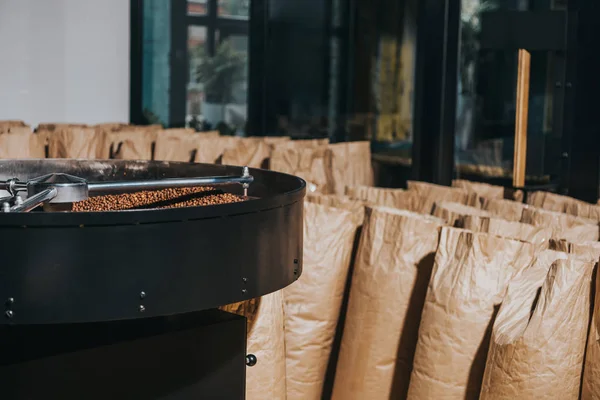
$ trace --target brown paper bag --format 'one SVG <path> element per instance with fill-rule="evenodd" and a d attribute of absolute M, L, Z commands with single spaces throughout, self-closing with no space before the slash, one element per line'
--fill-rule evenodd
<path fill-rule="evenodd" d="M 507 296 L 499 311 L 494 327 L 480 399 L 490 400 L 509 399 L 545 399 L 578 400 L 580 383 L 589 319 L 590 285 L 594 263 L 571 259 L 553 259 L 547 277 L 543 272 L 549 260 L 542 260 L 537 272 L 534 268 L 511 282 Z M 543 285 L 537 302 L 532 310 L 537 291 L 543 280 Z"/>
<path fill-rule="evenodd" d="M 423 310 L 408 397 L 412 400 L 449 398 L 454 399 L 478 399 L 488 346 L 488 342 L 496 308 L 502 300 L 509 281 L 532 262 L 534 250 L 532 244 L 454 228 L 442 228 L 434 267 Z"/>
<path fill-rule="evenodd" d="M 497 199 L 484 199 L 482 205 L 482 209 L 505 220 L 518 222 L 521 221 L 523 210 L 527 208 L 531 208 L 531 206 L 516 201 Z"/>
<path fill-rule="evenodd" d="M 463 228 L 472 231 L 486 233 L 511 239 L 515 239 L 531 243 L 538 250 L 543 250 L 548 248 L 552 235 L 552 229 L 541 226 L 535 226 L 528 224 L 500 219 L 501 218 L 474 216 L 466 216 L 463 220 Z"/>
<path fill-rule="evenodd" d="M 272 153 L 270 166 L 272 170 L 298 176 L 307 181 L 307 192 L 317 192 L 325 194 L 330 194 L 334 193 L 332 170 L 332 152 L 327 148 L 305 149 L 281 149 L 275 148 Z"/>
<path fill-rule="evenodd" d="M 466 205 L 470 204 L 472 197 L 465 189 L 453 188 L 424 182 L 408 181 L 407 183 L 409 191 L 413 191 L 419 195 L 422 199 L 418 212 L 429 214 L 433 211 L 433 206 L 435 202 L 440 202 L 445 201 L 458 203 Z"/>
<path fill-rule="evenodd" d="M 389 207 L 393 208 L 404 209 L 415 212 L 419 212 L 422 207 L 423 199 L 415 192 L 402 189 L 395 189 L 366 186 L 348 186 L 346 189 L 346 195 L 351 198 L 357 199 L 371 204 Z"/>
<path fill-rule="evenodd" d="M 17 127 L 29 127 L 24 121 L 20 120 L 0 120 L 0 131 L 8 128 Z"/>
<path fill-rule="evenodd" d="M 33 134 L 28 127 L 25 132 L 13 133 L 8 133 L 0 135 L 0 159 L 18 159 L 41 158 L 45 158 L 45 146 L 44 142 L 38 140 L 38 136 Z"/>
<path fill-rule="evenodd" d="M 572 215 L 590 219 L 600 222 L 600 206 L 579 201 L 575 202 L 570 202 L 566 204 L 564 212 L 570 215 Z"/>
<path fill-rule="evenodd" d="M 36 131 L 48 131 L 53 132 L 59 130 L 79 128 L 89 128 L 89 126 L 85 124 L 69 123 L 41 123 L 37 126 Z"/>
<path fill-rule="evenodd" d="M 226 306 L 220 308 L 225 311 L 245 316 L 248 320 L 247 347 L 247 353 L 256 355 L 257 363 L 254 367 L 246 368 L 246 399 L 253 400 L 275 399 L 280 400 L 286 399 L 286 371 L 283 304 L 283 293 L 279 291 L 262 297 Z"/>
<path fill-rule="evenodd" d="M 328 138 L 323 139 L 313 139 L 293 140 L 283 141 L 278 143 L 274 143 L 273 146 L 281 149 L 288 148 L 316 148 L 325 146 L 329 145 L 330 142 Z"/>
<path fill-rule="evenodd" d="M 331 195 L 327 195 L 316 193 L 307 193 L 305 200 L 309 202 L 335 208 L 339 208 L 350 211 L 355 225 L 358 226 L 362 226 L 364 219 L 365 202 L 351 198 L 347 196 Z"/>
<path fill-rule="evenodd" d="M 531 193 L 527 195 L 527 203 L 535 207 L 541 208 L 546 210 L 558 212 L 565 212 L 567 204 L 579 203 L 584 204 L 588 204 L 577 199 L 567 196 L 554 193 L 541 191 Z"/>
<path fill-rule="evenodd" d="M 492 185 L 484 183 L 465 180 L 452 180 L 452 187 L 461 188 L 470 192 L 476 193 L 479 198 L 486 199 L 506 199 L 521 202 L 523 201 L 524 195 L 523 191 L 505 187 Z"/>
<path fill-rule="evenodd" d="M 563 239 L 560 240 L 552 239 L 550 241 L 550 249 L 575 255 L 577 258 L 588 261 L 598 262 L 600 259 L 600 242 L 596 241 L 586 241 L 578 243 L 572 243 Z"/>
<path fill-rule="evenodd" d="M 597 222 L 591 220 L 562 213 L 539 209 L 540 208 L 528 208 L 523 211 L 521 222 L 530 224 L 536 226 L 544 226 L 552 229 L 554 239 L 565 239 L 572 242 L 595 241 L 599 240 L 600 229 Z"/>
<path fill-rule="evenodd" d="M 600 274 L 596 273 L 595 292 L 595 302 L 589 334 L 585 357 L 585 363 L 583 375 L 581 400 L 596 400 L 600 399 Z"/>
<path fill-rule="evenodd" d="M 304 234 L 303 273 L 295 283 L 284 289 L 284 309 L 287 383 L 287 399 L 317 400 L 321 398 L 327 368 L 341 308 L 355 233 L 357 226 L 350 211 L 307 202 L 304 208 Z"/>
<path fill-rule="evenodd" d="M 103 132 L 97 131 L 93 128 L 72 126 L 65 128 L 57 124 L 53 130 L 43 131 L 42 135 L 47 135 L 49 158 L 95 159 L 103 158 L 105 145 L 105 136 Z"/>
<path fill-rule="evenodd" d="M 159 131 L 156 135 L 156 140 L 154 156 L 154 160 L 166 161 L 189 162 L 194 162 L 196 157 L 197 139 L 195 135 L 183 132 L 169 132 Z"/>
<path fill-rule="evenodd" d="M 108 149 L 108 157 L 116 159 L 127 160 L 152 160 L 152 148 L 153 144 L 156 140 L 156 131 L 150 131 L 140 132 L 134 129 L 129 129 L 123 128 L 117 131 L 106 131 L 106 146 Z"/>
<path fill-rule="evenodd" d="M 269 166 L 269 160 L 271 152 L 271 147 L 263 141 L 250 141 L 242 140 L 235 147 L 227 148 L 223 151 L 222 160 L 222 164 L 226 165 L 245 166 L 253 168 L 260 168 L 267 169 Z"/>
<path fill-rule="evenodd" d="M 240 137 L 230 136 L 210 136 L 206 137 L 202 133 L 195 141 L 195 148 L 196 154 L 195 161 L 198 163 L 207 163 L 211 164 L 218 163 L 222 164 L 222 158 L 225 150 L 235 147 L 240 143 L 241 139 Z"/>
<path fill-rule="evenodd" d="M 363 141 L 361 142 L 348 142 L 329 145 L 332 156 L 332 167 L 333 193 L 344 195 L 346 186 L 360 185 L 373 186 L 374 182 L 374 178 L 371 160 L 370 142 Z"/>
<path fill-rule="evenodd" d="M 473 216 L 486 217 L 492 215 L 485 211 L 474 207 L 464 205 L 459 203 L 445 202 L 435 202 L 433 208 L 432 215 L 433 215 L 445 221 L 448 226 L 463 227 L 464 219 L 467 216 Z"/>
<path fill-rule="evenodd" d="M 386 207 L 375 207 L 366 209 L 366 216 L 353 275 L 346 321 L 343 334 L 332 398 L 336 400 L 402 398 L 406 395 L 416 341 L 420 314 L 433 262 L 433 254 L 438 244 L 439 228 L 444 222 L 434 217 Z"/>
<path fill-rule="evenodd" d="M 253 136 L 244 138 L 245 140 L 252 141 L 258 141 L 263 142 L 270 145 L 277 145 L 291 140 L 291 137 L 285 136 Z"/>
<path fill-rule="evenodd" d="M 114 123 L 105 123 L 97 124 L 93 126 L 96 130 L 101 130 L 109 132 L 117 131 L 123 129 L 125 129 L 132 126 L 128 125 L 130 124 L 124 123 L 112 122 Z"/>

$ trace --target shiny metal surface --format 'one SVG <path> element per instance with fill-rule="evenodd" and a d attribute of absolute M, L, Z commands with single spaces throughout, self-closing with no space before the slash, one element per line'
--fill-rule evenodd
<path fill-rule="evenodd" d="M 88 189 L 91 194 L 100 192 L 105 193 L 150 190 L 159 190 L 169 188 L 194 187 L 199 186 L 217 186 L 235 184 L 247 185 L 253 182 L 253 176 L 216 176 L 212 177 L 176 178 L 156 180 L 122 181 L 91 183 L 88 184 Z"/>
<path fill-rule="evenodd" d="M 53 199 L 57 196 L 58 192 L 57 188 L 49 188 L 45 190 L 34 195 L 29 197 L 20 204 L 18 204 L 10 208 L 10 212 L 28 212 L 47 202 L 51 201 Z"/>
<path fill-rule="evenodd" d="M 88 184 L 86 180 L 72 175 L 61 173 L 51 173 L 27 182 L 27 187 L 28 197 L 31 197 L 50 188 L 56 189 L 57 195 L 49 201 L 51 203 L 71 203 L 84 200 L 89 197 L 88 190 Z"/>

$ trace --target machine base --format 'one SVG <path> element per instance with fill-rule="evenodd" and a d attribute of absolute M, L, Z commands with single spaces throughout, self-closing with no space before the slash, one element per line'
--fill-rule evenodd
<path fill-rule="evenodd" d="M 216 310 L 209 310 L 196 313 L 167 317 L 88 324 L 28 326 L 24 325 L 0 326 L 0 398 L 8 400 L 57 399 L 147 400 L 160 399 L 178 400 L 197 399 L 244 399 L 245 392 L 246 318 Z"/>

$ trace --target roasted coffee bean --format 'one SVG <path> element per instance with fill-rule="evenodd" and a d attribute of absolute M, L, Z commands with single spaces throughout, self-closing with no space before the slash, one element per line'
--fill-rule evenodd
<path fill-rule="evenodd" d="M 223 204 L 244 201 L 244 198 L 233 194 L 223 192 L 212 187 L 197 187 L 193 188 L 172 188 L 154 191 L 148 191 L 91 197 L 83 201 L 74 203 L 72 210 L 78 212 L 112 211 L 138 209 L 159 208 L 175 208 L 203 206 Z"/>

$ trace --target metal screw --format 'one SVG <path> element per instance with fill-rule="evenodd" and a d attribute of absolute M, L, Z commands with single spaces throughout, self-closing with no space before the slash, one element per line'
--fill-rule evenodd
<path fill-rule="evenodd" d="M 248 279 L 247 281 L 247 278 L 243 277 L 245 278 L 242 278 L 243 282 L 246 283 L 247 283 Z"/>
<path fill-rule="evenodd" d="M 253 354 L 248 354 L 246 357 L 246 365 L 250 367 L 256 365 L 257 361 L 257 357 Z"/>
<path fill-rule="evenodd" d="M 145 312 L 145 307 L 142 305 L 139 306 L 139 311 L 141 312 Z"/>
<path fill-rule="evenodd" d="M 246 289 L 242 289 L 242 293 L 245 294 L 247 293 L 247 290 Z"/>
<path fill-rule="evenodd" d="M 140 294 L 140 299 L 144 299 L 146 297 L 146 293 L 143 291 L 141 291 Z"/>
<path fill-rule="evenodd" d="M 14 314 L 12 310 L 8 310 L 5 312 L 5 316 L 10 319 L 13 318 Z"/>
<path fill-rule="evenodd" d="M 10 297 L 12 298 L 8 298 L 6 302 L 7 307 L 8 306 L 14 304 L 14 298 Z"/>
<path fill-rule="evenodd" d="M 295 276 L 296 275 L 297 275 L 299 271 L 296 267 L 293 272 Z"/>
<path fill-rule="evenodd" d="M 298 262 L 298 259 L 294 259 L 294 264 L 298 264 L 299 260 Z"/>
<path fill-rule="evenodd" d="M 567 152 L 563 152 L 562 155 L 563 158 L 568 158 L 568 156 L 569 156 Z"/>

